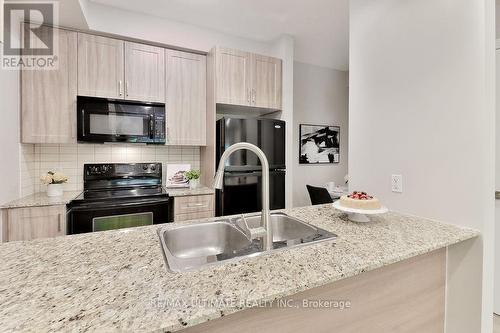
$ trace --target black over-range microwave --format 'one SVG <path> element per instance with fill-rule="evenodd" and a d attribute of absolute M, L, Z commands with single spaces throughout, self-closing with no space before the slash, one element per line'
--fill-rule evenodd
<path fill-rule="evenodd" d="M 119 142 L 134 143 L 161 144 L 165 144 L 165 104 L 161 103 L 149 103 L 123 100 L 78 96 L 77 99 L 77 137 L 79 142 Z"/>

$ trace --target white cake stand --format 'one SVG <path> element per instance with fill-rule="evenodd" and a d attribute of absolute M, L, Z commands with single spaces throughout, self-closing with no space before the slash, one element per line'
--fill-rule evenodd
<path fill-rule="evenodd" d="M 348 217 L 349 220 L 355 222 L 363 223 L 370 222 L 370 218 L 366 215 L 373 215 L 382 214 L 388 212 L 387 208 L 383 206 L 379 209 L 375 210 L 371 210 L 357 209 L 344 207 L 340 205 L 340 201 L 337 201 L 333 203 L 333 207 L 336 209 L 344 212 L 347 213 Z"/>

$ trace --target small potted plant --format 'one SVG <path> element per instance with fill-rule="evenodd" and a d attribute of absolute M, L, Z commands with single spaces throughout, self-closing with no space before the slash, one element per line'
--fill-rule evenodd
<path fill-rule="evenodd" d="M 47 185 L 47 196 L 52 197 L 63 196 L 63 184 L 68 181 L 68 177 L 64 174 L 60 172 L 48 171 L 46 174 L 42 175 L 40 179 L 43 184 Z"/>
<path fill-rule="evenodd" d="M 187 171 L 184 176 L 189 181 L 190 189 L 195 189 L 199 187 L 200 181 L 200 174 L 201 174 L 199 170 L 189 170 L 191 171 Z"/>

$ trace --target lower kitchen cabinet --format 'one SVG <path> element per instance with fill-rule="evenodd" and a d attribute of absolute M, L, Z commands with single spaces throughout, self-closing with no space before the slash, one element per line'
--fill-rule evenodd
<path fill-rule="evenodd" d="M 45 238 L 66 235 L 66 205 L 57 205 L 55 206 L 50 206 L 6 209 L 2 209 L 2 242 L 13 241 L 30 240 L 40 238 Z"/>
<path fill-rule="evenodd" d="M 214 197 L 213 193 L 208 195 L 198 195 L 190 196 L 174 197 L 174 222 L 186 221 L 188 220 L 208 218 L 214 217 Z"/>

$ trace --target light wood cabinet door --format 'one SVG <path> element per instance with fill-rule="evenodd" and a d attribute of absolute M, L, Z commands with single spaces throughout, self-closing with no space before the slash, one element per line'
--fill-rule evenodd
<path fill-rule="evenodd" d="M 125 95 L 126 99 L 154 102 L 165 102 L 165 49 L 158 47 L 136 43 L 129 42 L 125 42 Z"/>
<path fill-rule="evenodd" d="M 99 36 L 95 36 L 82 33 L 78 33 L 78 95 L 111 98 L 124 98 L 124 41 L 113 39 Z"/>
<path fill-rule="evenodd" d="M 21 139 L 23 143 L 76 143 L 76 106 L 77 84 L 77 33 L 65 30 L 58 30 L 58 48 L 57 69 L 49 70 L 21 70 Z M 43 25 L 38 32 L 42 34 L 52 34 L 54 29 Z M 40 40 L 35 39 L 35 43 Z"/>
<path fill-rule="evenodd" d="M 282 89 L 282 62 L 280 59 L 254 54 L 252 58 L 252 105 L 256 107 L 274 109 L 281 109 Z"/>
<path fill-rule="evenodd" d="M 207 103 L 206 98 L 206 56 L 178 51 L 166 50 L 167 63 L 166 68 L 167 73 L 166 88 L 167 135 L 166 138 L 167 144 L 176 145 L 192 145 L 201 146 L 206 145 L 206 107 Z"/>
<path fill-rule="evenodd" d="M 4 237 L 8 241 L 32 240 L 33 239 L 61 236 L 66 234 L 66 208 L 63 204 L 58 206 L 51 206 L 7 209 L 3 215 L 7 221 L 2 223 L 8 223 L 4 228 L 6 234 Z"/>
<path fill-rule="evenodd" d="M 223 48 L 217 48 L 216 53 L 216 103 L 239 105 L 251 105 L 251 54 L 246 52 Z"/>

